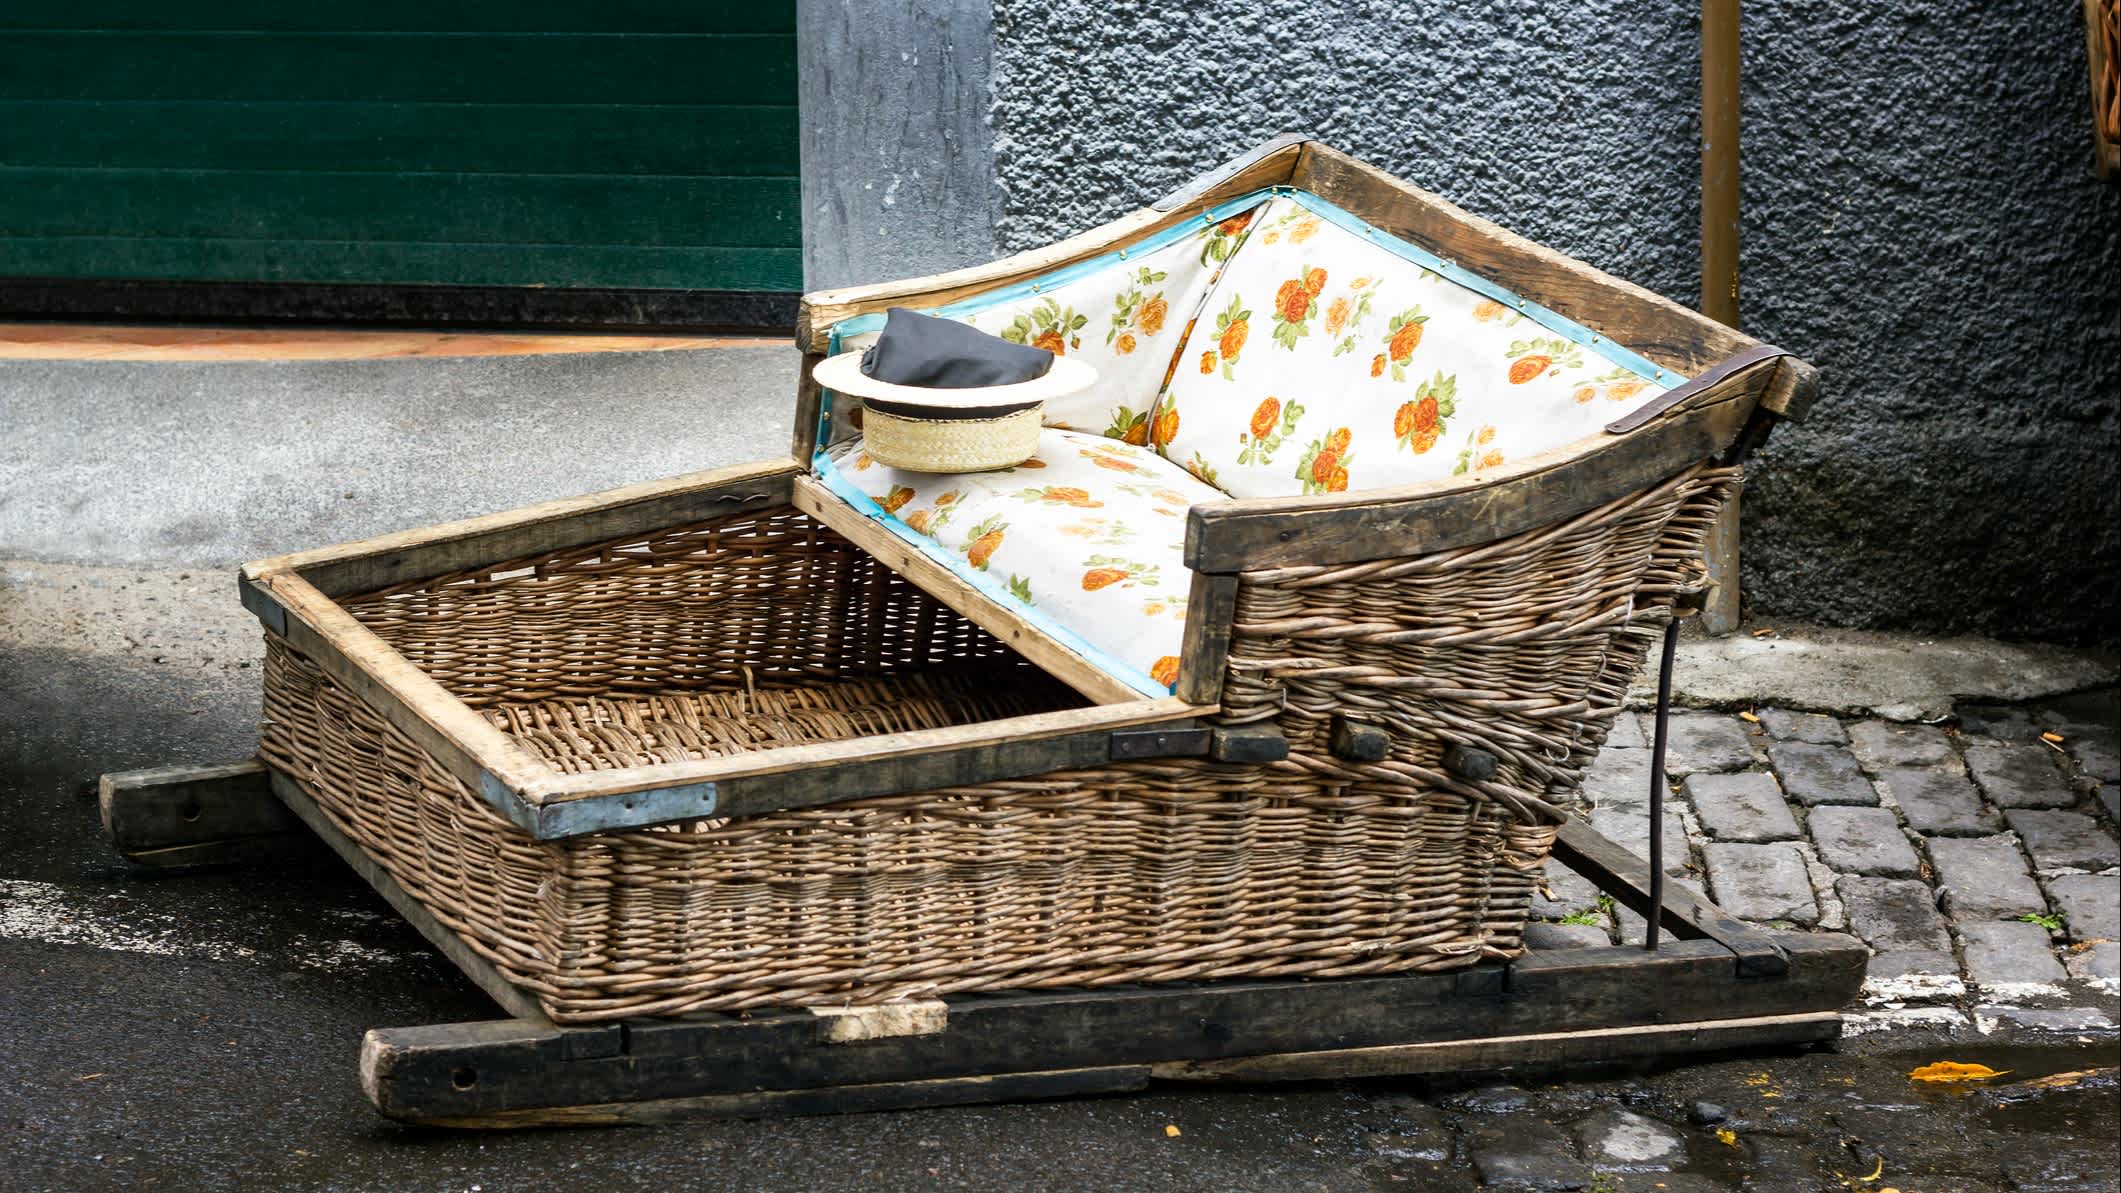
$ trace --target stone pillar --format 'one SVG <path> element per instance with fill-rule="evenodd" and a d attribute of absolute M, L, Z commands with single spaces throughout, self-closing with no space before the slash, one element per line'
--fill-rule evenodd
<path fill-rule="evenodd" d="M 834 287 L 931 273 L 995 258 L 997 201 L 990 125 L 993 22 L 988 0 L 798 0 L 798 47 L 802 216 L 806 289 Z"/>

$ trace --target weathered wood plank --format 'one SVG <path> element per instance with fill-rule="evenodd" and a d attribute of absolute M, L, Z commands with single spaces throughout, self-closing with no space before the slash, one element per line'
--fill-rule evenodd
<path fill-rule="evenodd" d="M 1421 245 L 1438 255 L 1603 334 L 1663 366 L 1691 374 L 1756 342 L 1752 339 L 1668 299 L 1533 242 L 1314 140 L 1306 144 L 1289 182 L 1345 208 L 1380 229 Z"/>
<path fill-rule="evenodd" d="M 530 1108 L 475 1116 L 423 1115 L 415 1108 L 399 1106 L 386 1087 L 371 1092 L 371 1100 L 390 1117 L 434 1127 L 484 1129 L 640 1125 L 697 1120 L 873 1112 L 1020 1101 L 1139 1091 L 1149 1086 L 1151 1069 L 1140 1064 L 1039 1072 L 1024 1072 L 796 1090 L 763 1090 L 713 1095 L 563 1107 Z"/>
<path fill-rule="evenodd" d="M 454 696 L 298 574 L 283 572 L 265 575 L 252 582 L 284 611 L 286 641 L 385 719 L 433 754 L 439 763 L 502 812 L 521 823 L 526 809 L 520 795 L 554 774 L 544 762 Z"/>
<path fill-rule="evenodd" d="M 1022 615 L 970 586 L 940 563 L 900 539 L 846 503 L 814 479 L 806 476 L 795 479 L 791 498 L 796 508 L 821 522 L 918 587 L 989 632 L 1006 645 L 1082 695 L 1103 704 L 1130 703 L 1143 699 L 1143 694 L 1056 641 Z"/>
<path fill-rule="evenodd" d="M 1699 404 L 1678 409 L 1624 437 L 1601 435 L 1474 476 L 1338 495 L 1246 499 L 1193 506 L 1188 516 L 1184 561 L 1198 571 L 1226 573 L 1279 566 L 1337 564 L 1423 553 L 1488 542 L 1571 518 L 1654 485 L 1727 449 L 1744 427 L 1775 368 L 1771 362 L 1741 372 L 1703 394 Z"/>
<path fill-rule="evenodd" d="M 813 377 L 814 366 L 826 358 L 821 352 L 805 352 L 799 361 L 798 384 L 792 430 L 791 458 L 804 463 L 804 471 L 821 444 L 819 423 L 822 413 L 822 388 Z"/>
<path fill-rule="evenodd" d="M 509 1014 L 516 1016 L 522 1030 L 551 1034 L 556 1031 L 534 998 L 507 981 L 495 966 L 462 937 L 440 921 L 382 867 L 346 836 L 300 785 L 285 774 L 268 768 L 268 777 L 272 793 L 288 811 L 320 839 L 377 892 L 432 945 Z M 563 1046 L 556 1055 L 570 1051 Z"/>
<path fill-rule="evenodd" d="M 1039 276 L 1081 260 L 1109 253 L 1182 222 L 1197 218 L 1200 211 L 1238 196 L 1288 181 L 1306 142 L 1289 142 L 1208 183 L 1204 188 L 1164 199 L 1171 208 L 1143 208 L 1066 240 L 984 264 L 940 274 L 804 295 L 799 311 L 795 342 L 805 352 L 827 352 L 832 327 L 843 320 L 897 305 L 935 307 Z"/>
<path fill-rule="evenodd" d="M 1665 1057 L 1728 1050 L 1825 1042 L 1839 1038 L 1843 1024 L 1839 1013 L 1822 1012 L 1681 1023 L 1502 1036 L 1483 1039 L 1159 1064 L 1151 1069 L 1155 1079 L 1194 1082 L 1260 1082 L 1330 1080 L 1441 1073 L 1481 1072 L 1521 1067 L 1562 1066 L 1650 1056 Z"/>
<path fill-rule="evenodd" d="M 1220 701 L 1233 626 L 1238 585 L 1236 576 L 1195 571 L 1190 587 L 1178 677 L 1174 690 L 1180 698 L 1206 704 Z"/>
<path fill-rule="evenodd" d="M 787 503 L 790 482 L 806 466 L 789 457 L 703 471 L 426 527 L 247 563 L 241 573 L 247 580 L 296 572 L 327 597 L 367 592 L 521 558 L 664 529 L 724 514 Z"/>
<path fill-rule="evenodd" d="M 99 781 L 99 810 L 103 829 L 120 855 L 140 865 L 164 867 L 250 860 L 294 848 L 302 828 L 272 796 L 263 763 L 253 759 L 226 765 L 177 766 L 104 774 Z"/>
<path fill-rule="evenodd" d="M 2093 127 L 2094 172 L 2100 178 L 2113 183 L 2121 172 L 2121 141 L 2116 140 L 2117 99 L 2109 82 L 2114 68 L 2108 59 L 2113 52 L 2111 22 L 2107 19 L 2103 0 L 2083 0 L 2087 45 L 2087 57 Z"/>
<path fill-rule="evenodd" d="M 1789 960 L 1775 935 L 1738 921 L 1713 904 L 1673 884 L 1665 884 L 1661 924 L 1684 937 L 1715 940 L 1736 955 L 1739 971 L 1746 976 L 1776 976 L 1788 970 Z M 1652 876 L 1647 863 L 1577 820 L 1563 824 L 1554 849 L 1554 858 L 1637 914 L 1646 915 L 1651 905 L 1650 886 Z"/>
<path fill-rule="evenodd" d="M 1458 972 L 1296 981 L 1235 981 L 947 998 L 947 1026 L 939 1033 L 876 1039 L 852 1046 L 827 1043 L 818 1016 L 799 1011 L 625 1024 L 623 1052 L 605 1053 L 598 1035 L 585 1047 L 571 1043 L 574 1028 L 532 1033 L 513 1025 L 452 1025 L 381 1033 L 364 1066 L 368 1088 L 389 1091 L 399 1111 L 476 1118 L 535 1107 L 584 1105 L 1128 1064 L 1152 1064 L 1832 1011 L 1856 996 L 1867 952 L 1849 937 L 1786 937 L 1791 969 L 1779 978 L 1740 978 L 1728 950 L 1711 940 L 1673 942 L 1656 952 L 1619 948 L 1531 954 L 1507 967 L 1488 965 Z M 468 1089 L 457 1085 L 453 1075 L 469 1066 L 479 1077 Z"/>
<path fill-rule="evenodd" d="M 1802 421 L 1817 395 L 1820 385 L 1819 373 L 1816 366 L 1793 356 L 1781 358 L 1774 378 L 1760 404 L 1763 409 L 1773 412 L 1790 421 Z"/>
<path fill-rule="evenodd" d="M 1217 709 L 1172 698 L 1139 698 L 1124 704 L 1101 705 L 928 730 L 886 734 L 693 761 L 552 777 L 533 786 L 527 794 L 536 838 L 543 840 L 710 815 L 737 816 L 1104 765 L 1111 760 L 1111 737 L 1115 730 L 1188 722 Z"/>

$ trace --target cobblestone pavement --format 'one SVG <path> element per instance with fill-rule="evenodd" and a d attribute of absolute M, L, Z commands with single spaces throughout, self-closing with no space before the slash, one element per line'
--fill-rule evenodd
<path fill-rule="evenodd" d="M 1862 1006 L 1848 1009 L 1852 1033 L 1899 1025 L 1986 1033 L 1999 1026 L 2039 1030 L 2111 1030 L 2116 1003 L 2121 852 L 2116 843 L 2118 693 L 2109 689 L 2029 707 L 1963 705 L 1941 723 L 1853 719 L 1767 707 L 1733 712 L 1674 710 L 1669 726 L 1666 869 L 1671 878 L 1746 920 L 1782 928 L 1842 931 L 1860 937 L 1873 951 Z M 1651 713 L 1625 713 L 1584 783 L 1584 814 L 1593 826 L 1639 854 L 1647 856 Z M 1643 921 L 1556 864 L 1549 864 L 1547 896 L 1536 905 L 1527 943 L 1535 948 L 1642 939 Z"/>

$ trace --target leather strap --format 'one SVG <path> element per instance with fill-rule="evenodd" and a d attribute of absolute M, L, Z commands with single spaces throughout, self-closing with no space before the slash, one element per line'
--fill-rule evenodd
<path fill-rule="evenodd" d="M 1607 433 L 1624 434 L 1637 429 L 1661 414 L 1733 375 L 1763 361 L 1792 354 L 1771 344 L 1759 344 L 1728 357 L 1692 379 L 1667 391 L 1658 397 L 1604 427 Z"/>

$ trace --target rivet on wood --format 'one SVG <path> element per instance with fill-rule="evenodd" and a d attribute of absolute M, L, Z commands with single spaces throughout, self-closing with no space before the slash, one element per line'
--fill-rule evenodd
<path fill-rule="evenodd" d="M 1492 779 L 1500 762 L 1495 754 L 1480 748 L 1454 744 L 1445 749 L 1442 760 L 1444 768 L 1453 775 L 1473 782 L 1482 782 Z"/>

